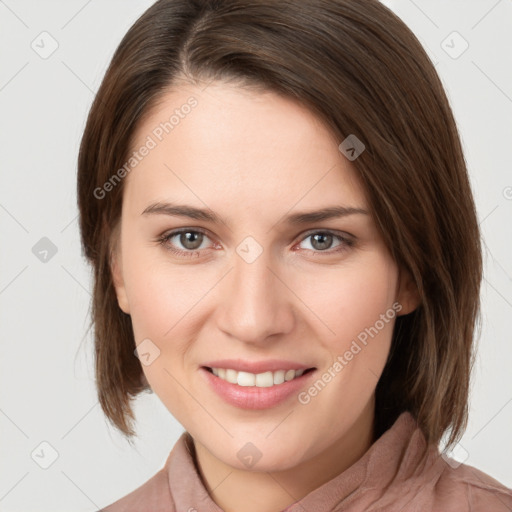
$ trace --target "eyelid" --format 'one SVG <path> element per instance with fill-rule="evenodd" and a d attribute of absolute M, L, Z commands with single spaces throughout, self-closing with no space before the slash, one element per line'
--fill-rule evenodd
<path fill-rule="evenodd" d="M 326 234 L 330 234 L 334 236 L 337 236 L 343 239 L 348 240 L 355 240 L 355 236 L 347 232 L 329 228 L 314 228 L 303 232 L 297 237 L 297 241 L 301 241 L 313 234 L 321 233 Z"/>
<path fill-rule="evenodd" d="M 175 236 L 183 233 L 192 232 L 197 232 L 202 234 L 209 239 L 214 243 L 216 243 L 212 238 L 207 230 L 203 228 L 195 227 L 185 227 L 183 228 L 178 228 L 167 231 L 157 237 L 157 241 L 163 242 L 167 241 Z M 189 250 L 185 252 L 192 252 L 195 250 Z M 179 251 L 185 251 L 182 249 L 176 249 Z M 196 249 L 195 251 L 201 251 Z"/>
<path fill-rule="evenodd" d="M 304 241 L 313 234 L 328 234 L 333 236 L 341 241 L 341 245 L 352 246 L 355 242 L 356 237 L 349 233 L 327 228 L 313 228 L 303 232 L 295 238 L 295 242 L 293 243 L 293 247 Z M 170 230 L 165 232 L 156 239 L 161 245 L 165 247 L 169 240 L 174 237 L 185 232 L 196 232 L 201 233 L 212 241 L 213 243 L 218 245 L 209 234 L 208 230 L 198 227 L 184 227 Z M 178 254 L 193 254 L 202 252 L 207 249 L 197 249 L 191 250 L 167 247 L 167 249 Z M 305 249 L 309 252 L 312 252 L 319 255 L 324 254 L 328 255 L 344 250 L 335 248 L 336 249 L 328 249 L 324 251 L 314 251 L 309 249 Z"/>

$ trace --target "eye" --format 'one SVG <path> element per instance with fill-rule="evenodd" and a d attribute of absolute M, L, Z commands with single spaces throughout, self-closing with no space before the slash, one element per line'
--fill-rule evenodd
<path fill-rule="evenodd" d="M 302 239 L 301 244 L 308 240 L 309 240 L 309 247 L 304 248 L 315 253 L 321 253 L 323 252 L 328 254 L 337 253 L 346 250 L 354 245 L 354 240 L 347 235 L 342 234 L 329 231 L 314 231 L 309 233 Z M 337 239 L 338 245 L 334 245 L 334 249 L 331 250 L 333 244 Z"/>
<path fill-rule="evenodd" d="M 167 249 L 179 256 L 188 257 L 196 257 L 200 255 L 200 250 L 206 249 L 205 248 L 202 243 L 209 238 L 204 231 L 197 228 L 192 229 L 184 228 L 183 229 L 177 230 L 164 234 L 158 238 L 158 242 Z"/>
<path fill-rule="evenodd" d="M 208 244 L 204 242 L 209 239 L 206 232 L 199 228 L 183 228 L 162 234 L 157 240 L 159 244 L 176 255 L 183 258 L 199 257 L 202 251 L 207 250 Z M 348 250 L 355 242 L 353 238 L 347 234 L 343 234 L 327 230 L 309 231 L 302 239 L 298 246 L 309 240 L 309 247 L 301 247 L 305 250 L 317 254 L 323 254 L 328 255 Z"/>

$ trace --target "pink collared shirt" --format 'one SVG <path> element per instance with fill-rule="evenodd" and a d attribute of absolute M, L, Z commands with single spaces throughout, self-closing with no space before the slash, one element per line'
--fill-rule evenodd
<path fill-rule="evenodd" d="M 437 447 L 430 446 L 427 461 L 423 466 L 418 464 L 426 444 L 425 438 L 411 414 L 405 411 L 397 419 L 390 429 L 377 439 L 360 459 L 340 474 L 286 508 L 283 512 L 439 512 L 512 512 L 512 490 L 476 468 L 442 457 Z M 194 449 L 190 435 L 185 431 L 173 447 L 163 468 L 144 484 L 105 508 L 101 512 L 224 512 L 210 496 L 196 467 Z"/>

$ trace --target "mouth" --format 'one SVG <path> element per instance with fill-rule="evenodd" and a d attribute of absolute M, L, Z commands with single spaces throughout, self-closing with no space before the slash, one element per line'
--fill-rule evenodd
<path fill-rule="evenodd" d="M 315 367 L 304 369 L 294 369 L 270 371 L 263 372 L 258 374 L 226 368 L 220 368 L 203 366 L 202 368 L 221 380 L 242 387 L 251 387 L 264 388 L 280 386 L 285 383 L 299 378 L 316 370 Z"/>
<path fill-rule="evenodd" d="M 229 405 L 246 410 L 262 410 L 271 409 L 280 405 L 291 404 L 290 400 L 298 396 L 302 389 L 310 385 L 316 372 L 315 368 L 278 369 L 277 363 L 274 365 L 275 369 L 256 374 L 244 371 L 238 371 L 232 368 L 222 368 L 219 361 L 216 366 L 199 366 L 200 373 L 207 387 Z M 267 368 L 271 365 L 267 361 L 265 364 Z"/>

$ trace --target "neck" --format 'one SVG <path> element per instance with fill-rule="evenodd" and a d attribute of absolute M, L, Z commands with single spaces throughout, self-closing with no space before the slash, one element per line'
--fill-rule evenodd
<path fill-rule="evenodd" d="M 280 471 L 264 472 L 246 471 L 230 466 L 213 456 L 204 445 L 194 440 L 195 459 L 204 484 L 214 502 L 225 512 L 279 512 L 337 476 L 358 461 L 366 452 L 374 441 L 374 401 L 372 400 L 348 430 L 341 435 L 335 443 L 322 452 L 292 468 Z"/>

